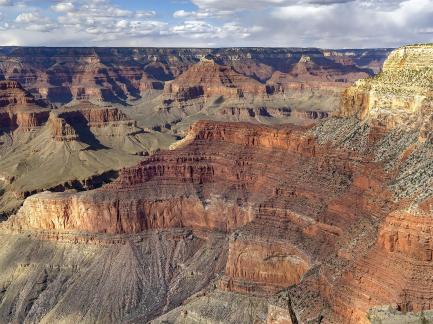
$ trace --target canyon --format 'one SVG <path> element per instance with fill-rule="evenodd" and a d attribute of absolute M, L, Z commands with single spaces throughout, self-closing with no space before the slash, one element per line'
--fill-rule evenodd
<path fill-rule="evenodd" d="M 385 49 L 336 51 L 313 49 L 163 49 L 141 48 L 44 48 L 0 47 L 0 218 L 13 214 L 27 196 L 46 190 L 62 191 L 70 189 L 83 190 L 96 187 L 112 180 L 121 168 L 134 165 L 144 157 L 160 149 L 166 149 L 177 140 L 186 136 L 190 125 L 201 118 L 219 121 L 242 121 L 272 125 L 286 123 L 309 124 L 328 117 L 338 104 L 340 93 L 356 79 L 377 73 L 389 50 Z"/>
<path fill-rule="evenodd" d="M 433 307 L 433 238 L 431 233 L 433 205 L 432 69 L 433 45 L 410 45 L 396 50 L 236 49 L 74 49 L 1 48 L 1 70 L 6 80 L 0 82 L 0 111 L 9 117 L 1 118 L 1 204 L 6 219 L 0 223 L 0 268 L 0 315 L 7 322 L 37 323 L 107 323 L 409 323 L 430 319 Z M 36 57 L 32 62 L 25 60 L 29 51 Z M 379 62 L 389 53 L 382 70 Z"/>
<path fill-rule="evenodd" d="M 253 84 L 254 80 L 266 85 L 266 82 L 272 80 L 271 84 L 282 84 L 282 87 L 301 87 L 301 83 L 305 81 L 346 83 L 379 72 L 384 60 L 391 49 L 351 50 L 332 50 L 289 48 L 229 48 L 225 49 L 151 48 L 40 48 L 0 47 L 0 74 L 6 79 L 18 81 L 23 87 L 34 95 L 55 102 L 66 103 L 74 99 L 128 102 L 145 97 L 147 91 L 162 90 L 166 81 L 174 80 L 204 59 L 213 61 L 219 65 L 225 67 L 244 78 Z"/>

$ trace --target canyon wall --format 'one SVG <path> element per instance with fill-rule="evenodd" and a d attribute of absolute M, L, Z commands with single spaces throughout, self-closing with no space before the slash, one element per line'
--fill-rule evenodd
<path fill-rule="evenodd" d="M 384 304 L 397 304 L 402 309 L 418 311 L 431 308 L 429 279 L 431 256 L 429 225 L 431 206 L 427 199 L 419 204 L 419 212 L 400 213 L 404 205 L 395 200 L 395 195 L 388 184 L 393 182 L 396 173 L 383 170 L 383 161 L 377 160 L 373 154 L 362 150 L 358 142 L 370 137 L 369 149 L 379 150 L 388 145 L 372 128 L 358 138 L 352 138 L 350 146 L 360 148 L 354 151 L 338 144 L 340 136 L 347 136 L 347 132 L 335 133 L 335 129 L 349 126 L 345 120 L 329 120 L 318 128 L 307 128 L 292 126 L 269 127 L 239 123 L 198 122 L 192 126 L 188 137 L 173 150 L 157 153 L 134 167 L 123 170 L 117 180 L 97 190 L 79 193 L 41 193 L 28 198 L 21 209 L 1 227 L 10 233 L 55 233 L 54 238 L 68 235 L 127 234 L 131 235 L 150 230 L 182 228 L 228 233 L 230 237 L 224 274 L 216 284 L 219 290 L 257 296 L 270 296 L 290 285 L 296 313 L 304 319 L 319 315 L 313 311 L 320 300 L 329 305 L 328 318 L 338 322 L 366 322 L 369 308 Z M 332 134 L 336 142 L 322 141 Z M 359 132 L 359 124 L 353 122 L 352 127 Z M 389 269 L 389 263 L 399 265 Z"/>
<path fill-rule="evenodd" d="M 433 308 L 432 263 L 432 181 L 433 177 L 430 96 L 431 44 L 406 47 L 393 52 L 379 75 L 357 82 L 345 92 L 338 118 L 319 118 L 324 111 L 309 110 L 295 112 L 318 118 L 315 125 L 270 125 L 214 121 L 194 122 L 185 137 L 166 150 L 156 152 L 134 165 L 123 168 L 115 180 L 95 190 L 37 193 L 27 198 L 17 212 L 0 225 L 1 234 L 17 240 L 13 245 L 19 251 L 23 240 L 52 243 L 52 253 L 74 241 L 80 248 L 96 245 L 95 255 L 103 255 L 93 261 L 74 251 L 66 263 L 60 255 L 45 264 L 72 264 L 73 275 L 62 268 L 54 273 L 30 258 L 32 266 L 43 272 L 35 272 L 25 264 L 18 280 L 13 266 L 0 278 L 2 299 L 0 310 L 8 319 L 42 319 L 48 322 L 67 317 L 66 321 L 107 320 L 106 313 L 117 321 L 127 320 L 134 322 L 153 320 L 157 323 L 185 323 L 200 321 L 237 323 L 243 320 L 260 323 L 291 323 L 295 317 L 301 322 L 369 323 L 369 314 L 382 305 L 404 312 L 424 312 Z M 241 49 L 185 51 L 192 63 L 181 62 L 164 82 L 162 114 L 191 109 L 191 105 L 209 102 L 218 107 L 213 97 L 222 96 L 243 100 L 284 94 L 290 89 L 336 93 L 358 78 L 372 74 L 367 63 L 352 70 L 352 64 L 364 62 L 345 51 L 298 50 L 293 53 L 255 49 L 247 55 Z M 127 125 L 131 135 L 138 126 L 118 107 L 83 108 L 66 107 L 51 111 L 47 131 L 62 147 L 81 142 L 76 149 L 81 166 L 96 158 L 88 154 L 98 146 L 81 132 L 89 128 L 102 145 L 107 146 L 112 130 Z M 46 282 L 41 291 L 51 297 L 44 308 L 41 299 L 30 305 L 30 295 L 17 293 L 23 282 Z M 98 294 L 103 296 L 102 313 L 87 304 L 96 303 Z M 122 301 L 120 308 L 113 308 L 108 297 L 115 295 Z M 0 262 L 7 262 L 13 252 L 6 242 L 6 255 Z M 124 276 L 118 270 L 125 266 L 131 276 Z M 155 64 L 159 71 L 168 71 L 167 66 Z M 22 296 L 20 307 L 14 307 L 17 296 Z M 104 61 L 100 59 L 87 61 L 97 65 Z M 121 290 L 113 288 L 112 282 L 119 283 Z M 36 284 L 31 291 L 41 295 Z M 79 296 L 83 303 L 76 302 L 73 295 Z M 100 246 L 113 245 L 102 252 Z M 297 87 L 301 74 L 304 81 Z M 193 289 L 185 288 L 194 281 Z M 72 302 L 74 313 L 68 305 Z"/>
<path fill-rule="evenodd" d="M 233 232 L 228 249 L 228 257 L 224 274 L 218 285 L 223 290 L 262 296 L 270 295 L 288 286 L 300 283 L 309 271 L 335 254 L 356 256 L 355 251 L 343 252 L 339 247 L 363 235 L 358 224 L 371 222 L 385 217 L 392 208 L 385 184 L 386 176 L 372 158 L 349 150 L 320 144 L 311 129 L 293 126 L 269 127 L 237 123 L 198 122 L 192 126 L 188 137 L 174 150 L 157 153 L 134 167 L 123 170 L 116 181 L 97 190 L 80 193 L 41 193 L 28 198 L 21 209 L 4 224 L 4 228 L 13 233 L 33 231 L 53 231 L 59 233 L 84 232 L 93 233 L 132 234 L 152 229 L 186 228 L 227 232 Z M 392 299 L 382 298 L 383 303 Z"/>
<path fill-rule="evenodd" d="M 7 130 L 13 130 L 19 128 L 25 131 L 41 126 L 47 121 L 49 113 L 48 106 L 46 102 L 40 100 L 36 100 L 31 94 L 24 90 L 18 82 L 10 80 L 0 80 L 0 129 Z"/>
<path fill-rule="evenodd" d="M 108 105 L 95 105 L 83 100 L 66 107 L 58 108 L 48 105 L 45 101 L 36 99 L 33 95 L 26 91 L 16 81 L 0 81 L 0 95 L 2 102 L 0 109 L 0 177 L 7 180 L 0 182 L 0 214 L 9 214 L 19 206 L 25 197 L 48 189 L 55 190 L 70 188 L 93 188 L 111 179 L 119 168 L 137 163 L 141 158 L 137 155 L 147 153 L 148 132 L 137 126 L 137 122 L 126 115 L 121 109 Z"/>
<path fill-rule="evenodd" d="M 331 76 L 332 80 L 342 83 L 351 82 L 353 76 L 361 76 L 378 72 L 382 63 L 389 51 L 389 49 L 333 51 L 314 49 L 286 48 L 271 49 L 255 48 L 221 49 L 190 49 L 120 48 L 36 48 L 2 47 L 0 51 L 0 72 L 4 78 L 19 81 L 24 88 L 35 95 L 57 103 L 66 103 L 74 99 L 113 102 L 126 102 L 139 99 L 148 92 L 162 90 L 166 81 L 174 80 L 184 72 L 205 58 L 210 59 L 242 76 L 253 89 L 255 83 L 261 84 L 260 89 L 278 70 L 285 79 L 288 72 L 292 81 L 300 87 L 304 81 L 308 81 L 303 73 L 294 72 L 296 63 L 305 56 L 317 61 L 319 69 L 313 68 L 313 70 L 322 70 L 316 80 L 321 82 L 328 81 L 330 74 L 336 72 L 336 76 Z"/>
<path fill-rule="evenodd" d="M 367 120 L 381 127 L 390 128 L 403 125 L 412 128 L 423 128 L 431 130 L 432 101 L 431 84 L 432 73 L 431 68 L 431 58 L 433 51 L 433 45 L 411 45 L 393 51 L 384 63 L 383 71 L 373 78 L 358 81 L 345 91 L 340 112 L 336 115 L 345 116 L 356 116 L 363 120 Z"/>

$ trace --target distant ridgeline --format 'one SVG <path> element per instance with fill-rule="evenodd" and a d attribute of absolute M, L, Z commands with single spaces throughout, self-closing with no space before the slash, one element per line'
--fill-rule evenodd
<path fill-rule="evenodd" d="M 219 65 L 229 67 L 252 82 L 257 81 L 264 85 L 269 83 L 269 88 L 277 88 L 271 91 L 280 91 L 291 86 L 286 83 L 310 81 L 312 74 L 316 81 L 350 83 L 362 76 L 368 76 L 379 71 L 385 58 L 389 53 L 390 49 L 348 50 L 326 50 L 307 48 L 228 48 L 224 49 L 146 48 L 54 48 L 0 47 L 0 77 L 18 81 L 27 90 L 36 95 L 57 103 L 66 103 L 74 99 L 86 99 L 125 103 L 139 99 L 149 90 L 162 90 L 166 81 L 174 80 L 193 65 L 205 60 L 211 60 Z M 297 64 L 305 64 L 306 71 L 295 71 Z"/>

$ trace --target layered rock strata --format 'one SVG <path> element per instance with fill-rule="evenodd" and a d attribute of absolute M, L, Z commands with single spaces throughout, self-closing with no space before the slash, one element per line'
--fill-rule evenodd
<path fill-rule="evenodd" d="M 35 103 L 34 98 L 28 93 L 24 90 L 18 82 L 10 80 L 2 80 L 0 83 L 0 107 L 4 107 L 13 105 L 14 106 L 27 106 Z"/>
<path fill-rule="evenodd" d="M 307 55 L 303 55 L 296 64 L 291 67 L 289 71 L 285 72 L 276 71 L 266 83 L 273 88 L 273 91 L 282 92 L 289 92 L 294 90 L 306 92 L 316 90 L 321 90 L 325 92 L 340 92 L 342 88 L 346 88 L 348 84 L 371 75 L 371 71 L 367 69 L 349 69 L 344 67 L 341 63 L 337 63 L 330 60 L 322 59 L 315 63 L 315 56 L 311 57 Z"/>
<path fill-rule="evenodd" d="M 17 48 L 0 48 L 0 72 L 5 78 L 15 80 L 23 84 L 24 88 L 34 94 L 58 103 L 66 103 L 76 99 L 127 103 L 144 97 L 147 93 L 163 89 L 166 81 L 174 80 L 184 72 L 204 59 L 214 60 L 218 65 L 224 66 L 245 77 L 249 84 L 248 88 L 254 88 L 257 80 L 263 85 L 275 73 L 279 71 L 285 74 L 304 57 L 309 57 L 329 71 L 328 66 L 333 66 L 337 75 L 344 74 L 357 73 L 362 69 L 366 68 L 375 73 L 379 71 L 389 49 L 365 50 L 333 51 L 316 49 L 284 48 L 273 49 L 255 48 L 203 49 L 179 49 L 125 48 L 119 49 L 99 48 Z M 304 83 L 304 75 L 298 75 L 293 82 Z"/>
<path fill-rule="evenodd" d="M 260 96 L 266 94 L 266 87 L 259 82 L 236 72 L 233 68 L 226 66 L 219 65 L 212 60 L 205 59 L 190 68 L 173 81 L 166 84 L 165 91 L 168 95 L 173 95 L 176 101 L 187 101 L 191 99 L 195 99 L 202 96 L 206 97 L 221 96 L 231 98 L 241 98 L 245 96 L 257 95 Z"/>
<path fill-rule="evenodd" d="M 394 194 L 388 186 L 399 167 L 392 172 L 383 169 L 383 164 L 367 151 L 380 149 L 384 143 L 383 134 L 376 134 L 376 128 L 367 129 L 366 133 L 349 141 L 357 141 L 370 137 L 369 150 L 350 150 L 344 146 L 322 141 L 332 132 L 291 126 L 275 128 L 247 124 L 200 122 L 193 126 L 188 137 L 175 150 L 158 153 L 135 167 L 123 170 L 118 180 L 95 191 L 79 193 L 43 193 L 28 198 L 22 209 L 3 226 L 14 232 L 47 230 L 59 232 L 136 233 L 150 229 L 181 227 L 232 232 L 224 275 L 217 285 L 223 290 L 266 296 L 291 285 L 296 285 L 306 297 L 313 286 L 330 307 L 329 319 L 364 322 L 369 308 L 382 304 L 396 304 L 403 309 L 416 311 L 430 308 L 431 301 L 428 277 L 430 271 L 431 248 L 427 222 L 431 207 L 426 200 L 420 205 L 419 217 L 411 218 L 398 211 L 404 206 L 395 201 Z M 304 307 L 302 298 L 297 299 L 295 290 L 295 308 L 298 312 Z M 401 265 L 395 271 L 386 267 L 390 262 Z M 315 285 L 303 286 L 307 279 L 317 281 Z M 413 286 L 426 288 L 411 291 Z M 310 301 L 309 309 L 314 308 L 314 302 Z M 305 311 L 306 317 L 316 316 Z M 426 274 L 412 277 L 411 273 Z M 402 225 L 402 219 L 411 225 Z M 335 137 L 348 135 L 343 132 Z"/>
<path fill-rule="evenodd" d="M 393 51 L 385 62 L 381 73 L 373 78 L 357 81 L 354 86 L 345 91 L 340 112 L 336 115 L 343 116 L 356 116 L 362 120 L 366 120 L 388 129 L 403 125 L 407 127 L 427 129 L 431 130 L 432 101 L 431 82 L 433 75 L 431 64 L 431 59 L 433 51 L 433 45 L 411 45 Z"/>
<path fill-rule="evenodd" d="M 25 131 L 28 131 L 41 126 L 47 121 L 49 113 L 46 103 L 35 99 L 31 94 L 24 90 L 18 82 L 9 80 L 0 81 L 0 128 L 7 131 L 19 128 Z"/>
<path fill-rule="evenodd" d="M 222 258 L 197 250 L 196 256 L 204 256 L 197 268 L 181 262 L 170 263 L 165 268 L 177 274 L 172 282 L 189 283 L 180 273 L 200 274 L 200 284 L 194 287 L 193 292 L 209 287 L 188 299 L 178 298 L 163 301 L 164 309 L 140 314 L 136 309 L 140 303 L 125 301 L 128 305 L 115 320 L 148 321 L 185 301 L 184 305 L 156 319 L 157 323 L 186 323 L 194 321 L 221 321 L 235 323 L 247 318 L 260 323 L 291 322 L 295 317 L 301 322 L 368 323 L 377 306 L 386 305 L 406 313 L 405 319 L 433 308 L 431 216 L 433 212 L 431 183 L 433 178 L 431 131 L 427 87 L 412 70 L 428 76 L 430 45 L 408 47 L 392 54 L 381 76 L 360 82 L 346 92 L 339 118 L 331 118 L 310 127 L 287 125 L 273 126 L 205 121 L 194 123 L 187 136 L 168 151 L 158 152 L 137 165 L 123 170 L 117 180 L 99 189 L 86 192 L 40 193 L 28 198 L 21 209 L 1 226 L 11 236 L 39 235 L 46 239 L 63 241 L 71 235 L 79 243 L 89 237 L 128 238 L 140 240 L 140 233 L 158 231 L 191 233 L 174 240 L 181 243 L 191 235 L 205 240 L 212 234 L 218 233 Z M 53 299 L 46 320 L 58 320 L 67 307 L 66 299 Z M 406 94 L 386 92 L 370 101 L 372 90 L 391 88 L 391 74 L 395 74 Z M 218 82 L 205 81 L 216 88 L 221 87 L 220 69 L 228 58 L 222 55 L 214 62 L 203 61 L 197 64 L 217 66 Z M 210 284 L 209 276 L 203 276 L 204 262 L 210 262 L 212 275 L 218 272 L 222 275 Z M 105 112 L 95 118 L 84 114 L 86 122 L 102 123 L 106 115 L 122 117 L 113 112 Z M 418 105 L 414 94 L 404 88 L 415 84 L 425 100 Z M 242 71 L 247 74 L 261 67 L 260 79 L 270 72 L 258 64 Z M 87 321 L 105 318 L 91 307 Z M 348 64 L 347 57 L 329 53 L 338 64 Z M 139 260 L 137 249 L 128 249 L 126 259 Z M 10 295 L 3 305 L 13 305 L 13 289 L 4 288 Z M 140 286 L 146 277 L 142 272 L 132 271 L 141 279 L 132 281 Z M 96 270 L 84 281 L 93 287 Z M 7 306 L 3 314 L 23 314 Z M 162 290 L 177 291 L 174 287 L 161 282 Z M 395 96 L 389 107 L 382 106 L 388 96 Z M 133 290 L 134 300 L 143 301 L 140 292 Z M 240 73 L 240 65 L 233 65 L 229 73 Z M 305 56 L 300 63 L 308 67 L 311 62 Z M 204 86 L 197 98 L 207 98 Z M 110 262 L 102 260 L 109 270 L 101 273 L 111 273 Z M 394 116 L 403 111 L 408 120 Z M 78 309 L 86 309 L 85 305 L 73 304 Z M 129 269 L 143 269 L 134 263 Z M 364 93 L 360 84 L 369 85 Z M 108 288 L 106 296 L 116 292 Z M 79 287 L 68 292 L 70 297 Z M 232 304 L 249 306 L 235 308 Z M 380 85 L 379 78 L 387 81 Z"/>
<path fill-rule="evenodd" d="M 112 134 L 116 134 L 116 128 L 130 128 L 129 133 L 138 132 L 143 131 L 139 128 L 138 128 L 135 121 L 129 118 L 121 111 L 117 108 L 109 106 L 102 107 L 91 104 L 86 101 L 75 106 L 65 108 L 51 112 L 50 120 L 53 134 L 53 137 L 59 140 L 78 139 L 79 131 L 85 137 L 87 132 L 82 129 L 91 129 L 89 130 L 97 133 L 98 129 L 104 128 L 109 129 Z M 128 131 L 127 133 L 123 133 L 123 135 L 128 135 Z"/>

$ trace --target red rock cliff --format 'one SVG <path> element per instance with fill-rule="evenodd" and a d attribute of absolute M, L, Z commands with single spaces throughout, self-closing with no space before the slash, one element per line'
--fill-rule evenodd
<path fill-rule="evenodd" d="M 262 95 L 266 94 L 266 86 L 255 80 L 248 78 L 243 75 L 238 73 L 231 67 L 219 65 L 213 61 L 206 60 L 194 65 L 173 81 L 166 84 L 165 93 L 174 95 L 174 98 L 179 101 L 185 101 L 201 97 L 223 96 L 227 98 L 237 98 L 252 95 Z"/>
<path fill-rule="evenodd" d="M 42 103 L 36 100 L 33 96 L 23 89 L 18 82 L 9 80 L 0 81 L 0 127 L 9 130 L 13 130 L 17 128 L 27 131 L 43 125 L 48 120 L 49 112 Z"/>

